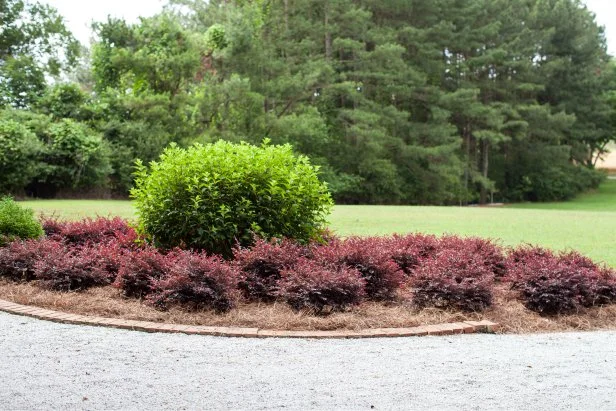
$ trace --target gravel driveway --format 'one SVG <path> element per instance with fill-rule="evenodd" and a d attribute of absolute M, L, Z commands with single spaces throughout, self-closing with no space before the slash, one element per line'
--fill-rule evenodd
<path fill-rule="evenodd" d="M 335 340 L 234 339 L 230 338 L 145 333 L 52 323 L 0 313 L 0 409 L 322 409 L 594 409 L 616 409 L 616 332 L 577 333 L 523 336 L 473 335 L 387 339 Z"/>

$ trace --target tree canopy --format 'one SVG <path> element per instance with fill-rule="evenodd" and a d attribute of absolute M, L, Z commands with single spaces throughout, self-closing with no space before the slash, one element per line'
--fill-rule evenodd
<path fill-rule="evenodd" d="M 73 172 L 72 189 L 103 189 L 123 196 L 131 187 L 134 160 L 152 161 L 171 143 L 187 146 L 192 142 L 232 141 L 290 143 L 297 152 L 308 155 L 319 167 L 337 202 L 397 204 L 461 204 L 491 201 L 541 201 L 565 199 L 598 184 L 602 177 L 593 167 L 616 134 L 616 71 L 606 48 L 604 34 L 590 11 L 578 0 L 209 0 L 173 0 L 162 14 L 131 24 L 116 18 L 94 24 L 96 36 L 78 84 L 47 84 L 47 75 L 72 65 L 78 49 L 55 10 L 33 3 L 11 0 L 5 8 L 17 16 L 30 12 L 31 20 L 0 13 L 14 28 L 34 25 L 23 36 L 0 31 L 0 91 L 5 107 L 7 138 L 24 142 L 36 135 L 42 147 L 27 153 L 41 170 L 57 164 L 56 157 L 41 154 L 61 130 L 80 135 L 91 172 Z M 11 190 L 31 188 L 60 183 L 39 170 L 30 182 L 16 181 Z M 66 165 L 77 169 L 85 167 L 67 159 Z"/>

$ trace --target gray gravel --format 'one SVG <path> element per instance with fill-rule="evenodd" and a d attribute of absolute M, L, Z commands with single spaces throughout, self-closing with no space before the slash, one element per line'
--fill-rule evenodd
<path fill-rule="evenodd" d="M 372 409 L 578 409 L 582 410 L 616 409 L 616 332 L 577 333 L 521 336 L 478 335 L 387 339 L 328 340 L 245 339 L 145 333 L 52 323 L 0 313 L 0 409 Z"/>

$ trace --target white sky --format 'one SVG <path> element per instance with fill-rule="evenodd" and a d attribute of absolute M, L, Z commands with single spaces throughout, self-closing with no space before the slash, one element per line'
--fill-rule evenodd
<path fill-rule="evenodd" d="M 139 16 L 147 17 L 155 14 L 160 11 L 167 2 L 166 0 L 39 0 L 45 2 L 56 8 L 65 19 L 69 28 L 78 40 L 84 44 L 89 46 L 91 35 L 91 31 L 90 26 L 93 21 L 102 21 L 106 20 L 108 15 L 115 17 L 122 17 L 131 22 L 136 22 Z"/>
<path fill-rule="evenodd" d="M 43 0 L 57 8 L 67 21 L 69 27 L 77 38 L 84 44 L 88 44 L 91 34 L 89 26 L 92 21 L 103 21 L 109 15 L 116 17 L 123 17 L 129 21 L 136 21 L 139 16 L 150 16 L 161 10 L 167 0 Z M 605 26 L 609 50 L 612 55 L 616 55 L 616 0 L 585 0 L 586 5 L 595 13 L 599 24 Z"/>

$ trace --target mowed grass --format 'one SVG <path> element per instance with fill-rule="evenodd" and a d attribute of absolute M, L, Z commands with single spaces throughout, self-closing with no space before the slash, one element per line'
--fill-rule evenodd
<path fill-rule="evenodd" d="M 565 202 L 543 203 L 524 203 L 509 205 L 508 207 L 520 209 L 566 210 L 577 211 L 595 211 L 616 212 L 616 180 L 612 179 L 605 182 L 597 189 L 581 195 L 571 201 Z"/>
<path fill-rule="evenodd" d="M 330 218 L 330 227 L 340 236 L 359 235 L 383 235 L 395 233 L 421 232 L 435 234 L 452 234 L 493 238 L 508 246 L 524 243 L 535 244 L 559 250 L 575 249 L 594 259 L 616 267 L 616 181 L 607 181 L 597 192 L 585 194 L 572 201 L 563 203 L 521 204 L 503 207 L 424 207 L 402 206 L 336 206 Z M 130 201 L 58 200 L 24 201 L 25 206 L 33 208 L 39 213 L 52 214 L 68 219 L 77 219 L 89 216 L 119 216 L 131 219 L 136 215 Z"/>

